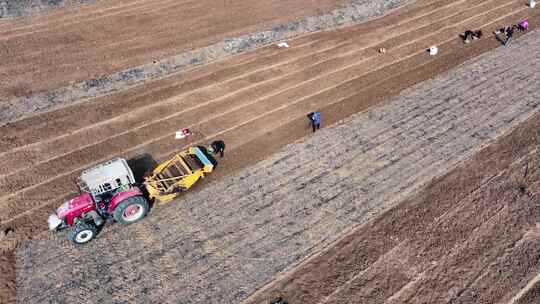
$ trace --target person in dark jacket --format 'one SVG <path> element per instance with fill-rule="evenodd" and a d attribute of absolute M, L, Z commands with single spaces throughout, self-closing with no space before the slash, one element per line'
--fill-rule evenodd
<path fill-rule="evenodd" d="M 465 44 L 469 43 L 474 40 L 480 39 L 482 36 L 482 31 L 480 30 L 474 31 L 470 30 L 466 30 L 461 36 Z"/>
<path fill-rule="evenodd" d="M 515 25 L 511 26 L 507 26 L 495 31 L 495 35 L 497 35 L 497 39 L 499 39 L 499 41 L 501 41 L 504 46 L 508 45 L 512 38 L 513 37 Z M 505 35 L 505 39 L 503 40 L 498 36 L 499 34 L 503 34 Z"/>
<path fill-rule="evenodd" d="M 217 154 L 219 153 L 221 158 L 225 157 L 224 156 L 225 145 L 224 141 L 220 140 L 216 140 L 211 143 L 208 149 L 208 152 L 212 154 Z"/>
<path fill-rule="evenodd" d="M 320 129 L 321 121 L 321 116 L 320 112 L 312 112 L 307 115 L 313 130 L 314 133 L 317 129 Z"/>
<path fill-rule="evenodd" d="M 504 42 L 504 46 L 505 46 L 509 43 L 513 36 L 514 32 L 514 28 L 513 26 L 506 28 L 506 41 Z"/>

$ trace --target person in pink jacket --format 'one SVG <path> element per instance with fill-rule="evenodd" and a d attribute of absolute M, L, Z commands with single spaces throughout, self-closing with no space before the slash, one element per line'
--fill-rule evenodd
<path fill-rule="evenodd" d="M 528 30 L 529 26 L 529 23 L 527 19 L 526 19 L 522 21 L 520 21 L 517 25 L 518 32 L 519 31 L 524 31 Z"/>

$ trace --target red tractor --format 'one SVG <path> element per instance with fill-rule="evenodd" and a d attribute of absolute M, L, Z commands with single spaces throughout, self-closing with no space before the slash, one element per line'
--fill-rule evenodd
<path fill-rule="evenodd" d="M 104 224 L 107 220 L 111 219 L 122 224 L 132 224 L 145 217 L 149 209 L 149 204 L 140 188 L 135 185 L 135 178 L 126 160 L 121 158 L 117 158 L 83 171 L 77 183 L 84 194 L 78 196 L 62 204 L 48 219 L 49 230 L 56 230 L 71 228 L 69 235 L 70 240 L 78 245 L 87 243 L 95 237 L 98 227 Z"/>

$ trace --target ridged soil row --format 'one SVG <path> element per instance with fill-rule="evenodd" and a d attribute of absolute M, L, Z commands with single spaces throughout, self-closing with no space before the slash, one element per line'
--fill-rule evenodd
<path fill-rule="evenodd" d="M 60 166 L 55 166 L 58 168 L 63 167 L 61 168 L 65 168 L 65 166 L 64 165 Z M 31 158 L 33 162 L 34 161 L 37 160 L 35 158 Z M 38 149 L 42 151 L 45 150 L 47 149 L 45 149 Z M 36 157 L 39 155 L 35 155 Z M 176 124 L 176 121 L 175 122 Z"/>
<path fill-rule="evenodd" d="M 507 303 L 510 304 L 534 304 L 540 302 L 540 273 L 536 277 L 532 278 L 522 290 L 512 298 L 513 299 Z"/>
<path fill-rule="evenodd" d="M 154 123 L 153 130 L 149 128 L 143 129 L 136 129 L 130 132 L 135 134 L 136 132 L 140 133 L 145 132 L 148 134 L 159 134 L 153 131 L 161 130 L 161 132 L 167 132 L 169 136 L 177 127 L 178 123 L 184 122 L 184 125 L 192 125 L 196 122 L 186 123 L 186 120 L 190 117 L 200 117 L 197 115 L 193 115 L 196 113 L 188 113 L 192 115 L 190 115 L 187 117 L 181 117 L 171 116 L 175 118 L 173 119 L 170 118 L 162 119 L 166 122 L 161 124 Z M 15 172 L 12 176 L 8 176 L 4 179 L 10 180 L 12 184 L 17 184 L 21 189 L 25 187 L 23 180 L 25 179 L 25 175 L 20 172 Z M 346 71 L 353 75 L 357 75 L 361 72 L 366 73 L 366 72 L 362 71 L 363 66 L 359 66 L 360 64 L 356 63 L 353 65 L 357 69 L 350 69 L 349 65 L 345 65 L 342 71 Z M 244 108 L 247 108 L 245 104 L 249 102 L 249 100 L 245 100 L 236 107 L 232 103 L 240 99 L 235 97 L 235 100 L 231 100 L 226 106 L 233 109 L 233 110 L 240 109 L 244 110 Z M 120 138 L 116 137 L 103 142 L 98 143 L 102 146 L 104 145 L 109 147 L 108 142 L 112 144 L 111 146 L 121 146 L 117 144 L 119 139 Z M 305 91 L 301 93 L 313 90 L 317 86 L 321 87 L 320 80 L 316 83 L 311 82 L 311 87 L 303 88 Z M 216 115 L 221 120 L 230 120 L 228 116 L 223 115 L 223 109 L 214 110 L 221 115 Z M 377 66 L 378 63 L 382 62 L 381 57 L 376 57 L 373 59 L 380 59 L 379 62 L 373 62 L 373 64 L 366 60 L 366 62 L 362 62 L 362 65 L 370 66 Z M 332 80 L 334 82 L 341 82 L 348 81 L 351 76 L 347 75 L 342 76 L 337 74 L 336 76 L 343 78 L 336 81 Z M 262 100 L 266 100 L 270 98 L 264 95 L 261 97 L 255 96 L 255 100 L 259 102 Z M 60 155 L 60 157 L 51 159 L 51 162 L 57 161 L 66 155 Z M 53 167 L 64 169 L 67 167 L 64 165 L 57 165 Z M 50 171 L 47 173 L 51 175 L 48 176 L 52 176 L 59 173 L 58 172 Z M 315 70 L 311 73 L 314 74 L 321 71 L 316 67 L 312 70 Z M 212 135 L 214 133 L 203 129 L 205 134 Z M 27 185 L 34 184 L 33 181 L 26 179 Z M 37 157 L 31 159 L 35 162 L 40 160 L 39 159 L 38 155 L 34 155 Z M 12 178 L 15 175 L 20 177 L 20 182 Z M 33 170 L 33 175 L 37 175 L 35 173 L 41 171 L 37 168 Z M 207 122 L 212 123 L 211 119 L 201 121 L 205 124 Z M 138 143 L 145 142 L 145 140 L 139 137 Z M 198 123 L 198 127 L 202 127 L 203 125 L 199 119 Z M 292 83 L 294 84 L 302 79 L 297 78 Z M 208 114 L 210 109 L 204 109 L 204 113 Z M 418 46 L 413 44 L 413 45 L 409 44 L 408 46 L 413 48 Z M 400 54 L 393 54 L 393 56 L 399 58 Z M 254 112 L 265 113 L 257 110 L 256 108 Z M 152 138 L 152 135 L 150 135 L 146 138 Z M 233 123 L 231 128 L 234 128 L 235 126 Z M 41 170 L 42 172 L 46 172 L 48 170 Z M 167 124 L 171 127 L 163 127 L 168 125 Z M 76 151 L 73 155 L 80 151 Z M 110 151 L 111 153 L 115 153 L 114 151 Z M 45 176 L 41 176 L 38 178 L 42 178 Z M 248 96 L 253 98 L 253 95 Z M 452 19 L 448 21 L 453 22 Z M 75 159 L 78 157 L 71 157 Z M 487 16 L 488 18 L 493 16 Z M 225 114 L 229 114 L 227 111 Z M 210 118 L 214 118 L 211 116 L 210 114 Z M 85 149 L 90 147 L 84 147 Z M 335 72 L 334 75 L 330 74 L 333 76 L 336 74 Z M 244 111 L 244 116 L 246 116 L 245 113 Z M 318 78 L 314 80 L 319 80 Z M 125 133 L 121 135 L 126 135 Z M 43 163 L 39 165 L 44 165 Z M 370 72 L 369 69 L 367 72 Z M 164 138 L 165 136 L 160 137 Z M 77 144 L 80 146 L 80 143 Z M 348 61 L 342 60 L 346 62 Z M 363 75 L 362 73 L 359 75 Z M 403 38 L 406 39 L 407 37 Z M 33 165 L 36 166 L 36 164 Z M 497 12 L 492 12 L 495 13 Z M 383 66 L 385 65 L 380 65 Z M 272 96 L 273 97 L 276 95 Z M 218 123 L 219 125 L 219 120 Z"/>
<path fill-rule="evenodd" d="M 273 46 L 259 49 L 253 52 L 193 69 L 188 73 L 183 73 L 130 90 L 61 109 L 39 114 L 1 127 L 2 133 L 0 140 L 9 141 L 9 145 L 0 147 L 1 151 L 13 150 L 19 153 L 18 147 L 53 139 L 65 136 L 66 131 L 75 131 L 79 129 L 89 128 L 96 123 L 108 123 L 108 119 L 117 120 L 135 110 L 148 111 L 164 103 L 175 101 L 176 108 L 165 108 L 176 113 L 179 106 L 183 110 L 187 109 L 189 104 L 182 103 L 183 96 L 201 91 L 208 92 L 196 98 L 203 98 L 208 94 L 222 95 L 233 92 L 220 90 L 220 86 L 234 87 L 250 81 L 254 85 L 258 83 L 253 78 L 254 73 L 260 81 L 272 79 L 263 73 L 293 63 L 299 64 L 316 54 L 321 54 L 332 57 L 353 50 L 358 51 L 359 46 L 364 46 L 364 39 L 381 39 L 380 35 L 389 30 L 411 25 L 414 18 L 422 18 L 425 26 L 433 21 L 425 16 L 435 12 L 434 19 L 446 17 L 450 13 L 440 5 L 447 5 L 455 10 L 454 5 L 461 3 L 446 0 L 438 2 L 439 6 L 429 5 L 421 7 L 405 17 L 397 13 L 375 21 L 340 30 L 340 35 L 323 32 L 295 39 L 287 51 L 277 49 Z M 37 136 L 28 130 L 30 126 L 35 127 L 43 126 L 43 131 Z M 152 119 L 159 119 L 159 117 L 146 117 L 139 117 L 141 125 Z M 204 98 L 200 103 L 209 98 Z"/>
<path fill-rule="evenodd" d="M 347 52 L 342 49 L 336 53 L 336 49 L 306 56 L 296 61 L 282 64 L 274 68 L 252 73 L 239 79 L 233 83 L 221 84 L 181 96 L 116 117 L 109 123 L 100 123 L 96 127 L 92 126 L 70 133 L 51 141 L 41 142 L 12 150 L 0 155 L 0 164 L 3 171 L 10 174 L 6 179 L 10 178 L 27 167 L 34 166 L 40 163 L 68 156 L 78 150 L 92 146 L 103 145 L 105 141 L 135 133 L 148 128 L 161 129 L 156 134 L 172 134 L 177 127 L 164 127 L 163 120 L 170 124 L 196 127 L 215 118 L 227 119 L 226 114 L 236 109 L 243 108 L 268 100 L 269 96 L 311 80 L 321 81 L 321 76 L 348 68 L 352 60 L 363 58 L 361 64 L 374 69 L 375 65 L 369 60 L 374 58 L 369 49 L 354 50 Z M 393 38 L 387 40 L 387 45 L 398 45 L 402 43 L 407 43 L 414 39 L 413 33 L 396 33 Z M 421 27 L 414 35 L 430 31 L 427 27 Z M 449 24 L 455 21 L 456 17 L 445 22 Z M 370 70 L 357 72 L 367 74 Z M 352 42 L 349 47 L 358 47 Z M 153 138 L 146 138 L 142 141 L 148 141 Z M 204 134 L 212 134 L 205 130 Z M 403 24 L 406 29 L 408 24 Z M 377 41 L 370 44 L 376 45 Z"/>
<path fill-rule="evenodd" d="M 354 299 L 364 301 L 372 299 L 373 303 L 381 303 L 399 291 L 403 292 L 395 303 L 422 303 L 422 297 L 418 294 L 424 293 L 425 300 L 438 302 L 445 301 L 449 284 L 466 289 L 466 282 L 488 264 L 504 255 L 504 250 L 522 236 L 523 231 L 530 223 L 524 213 L 508 212 L 508 202 L 516 201 L 517 192 L 498 193 L 489 188 L 477 192 L 464 202 L 459 202 L 455 208 L 429 225 L 426 230 L 401 244 L 363 271 L 358 273 L 348 281 L 319 303 L 350 303 Z M 434 276 L 430 273 L 436 271 L 444 273 L 445 278 L 440 278 L 440 285 L 434 282 Z M 506 180 L 510 174 L 505 174 L 491 182 L 498 184 Z M 420 289 L 423 291 L 411 294 L 400 290 L 404 287 L 408 289 Z M 391 288 L 377 289 L 378 282 L 387 282 Z M 507 224 L 513 227 L 511 233 L 503 233 Z M 435 262 L 439 265 L 446 264 L 447 271 L 441 271 L 440 266 L 434 267 Z M 442 289 L 436 297 L 434 283 Z M 484 246 L 477 244 L 479 239 L 483 239 Z M 402 297 L 408 293 L 405 302 Z M 526 207 L 526 212 L 532 211 Z M 456 277 L 456 271 L 461 273 Z M 464 267 L 468 268 L 465 274 Z"/>
<path fill-rule="evenodd" d="M 306 2 L 302 0 L 285 3 L 277 2 L 257 3 L 253 1 L 236 1 L 229 3 L 210 1 L 176 1 L 167 0 L 158 2 L 152 1 L 142 2 L 124 12 L 118 11 L 99 13 L 95 16 L 91 15 L 79 22 L 76 18 L 69 22 L 65 20 L 56 24 L 49 24 L 24 32 L 12 35 L 3 42 L 0 52 L 10 64 L 0 65 L 0 73 L 10 76 L 1 85 L 3 99 L 10 100 L 15 96 L 54 89 L 68 85 L 69 81 L 81 81 L 111 74 L 130 67 L 136 66 L 220 41 L 226 37 L 232 37 L 258 30 L 257 26 L 285 23 L 302 16 L 314 14 L 316 9 L 328 9 L 346 2 L 342 1 L 321 0 Z M 245 14 L 249 14 L 251 18 L 245 18 Z M 50 48 L 40 48 L 47 44 Z M 169 22 L 161 22 L 164 18 Z M 29 75 L 33 81 L 29 81 Z"/>

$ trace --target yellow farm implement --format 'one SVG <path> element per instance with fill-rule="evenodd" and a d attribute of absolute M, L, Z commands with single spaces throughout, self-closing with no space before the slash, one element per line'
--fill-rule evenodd
<path fill-rule="evenodd" d="M 202 150 L 197 147 L 190 147 L 190 148 L 177 154 L 170 159 L 160 164 L 152 171 L 150 175 L 145 177 L 144 183 L 148 192 L 150 197 L 160 202 L 168 202 L 176 198 L 180 193 L 185 191 L 192 187 L 196 182 L 206 174 L 212 172 L 214 166 Z"/>

